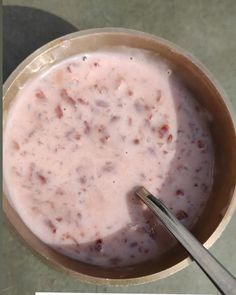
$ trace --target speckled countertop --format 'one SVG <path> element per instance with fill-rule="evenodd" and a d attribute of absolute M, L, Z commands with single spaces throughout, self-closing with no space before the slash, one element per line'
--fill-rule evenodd
<path fill-rule="evenodd" d="M 4 23 L 4 77 L 5 79 L 21 60 L 34 50 L 45 43 L 61 35 L 78 30 L 99 27 L 125 27 L 149 32 L 170 40 L 194 54 L 215 76 L 225 89 L 236 109 L 236 1 L 232 0 L 219 1 L 215 0 L 200 1 L 188 0 L 74 0 L 2 0 L 5 6 L 3 11 Z M 30 295 L 37 291 L 91 292 L 170 293 L 199 293 L 218 294 L 214 287 L 197 266 L 194 262 L 187 268 L 168 278 L 144 285 L 128 287 L 116 287 L 98 286 L 82 283 L 77 280 L 55 270 L 47 266 L 36 257 L 4 226 L 3 233 L 3 257 L 5 261 L 5 271 L 1 276 L 0 295 Z M 230 271 L 236 274 L 236 230 L 236 214 L 234 216 L 219 240 L 212 246 L 211 251 Z"/>

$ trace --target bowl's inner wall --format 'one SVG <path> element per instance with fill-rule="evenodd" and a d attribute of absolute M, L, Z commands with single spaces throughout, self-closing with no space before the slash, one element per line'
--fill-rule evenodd
<path fill-rule="evenodd" d="M 213 189 L 206 208 L 197 224 L 193 230 L 194 235 L 203 243 L 210 237 L 217 227 L 222 219 L 230 203 L 233 193 L 233 189 L 235 185 L 236 173 L 236 167 L 233 166 L 236 161 L 236 141 L 234 128 L 228 110 L 219 93 L 210 80 L 201 72 L 197 66 L 184 56 L 160 42 L 149 37 L 145 37 L 141 34 L 133 35 L 126 33 L 103 33 L 82 36 L 72 39 L 69 48 L 63 49 L 61 45 L 61 40 L 56 40 L 46 46 L 47 51 L 36 54 L 34 59 L 27 68 L 21 66 L 22 71 L 16 76 L 16 80 L 10 86 L 7 91 L 4 102 L 4 110 L 7 111 L 18 90 L 19 85 L 24 84 L 32 75 L 32 70 L 40 64 L 44 64 L 53 51 L 57 50 L 57 58 L 54 62 L 72 55 L 97 49 L 106 46 L 127 46 L 151 50 L 158 53 L 172 64 L 175 72 L 183 81 L 202 106 L 204 106 L 212 116 L 212 120 L 210 126 L 213 138 L 215 151 L 215 163 Z M 187 257 L 186 251 L 179 245 L 155 261 L 142 263 L 136 266 L 115 268 L 103 268 L 82 263 L 66 257 L 56 252 L 36 238 L 20 219 L 14 210 L 5 198 L 4 203 L 4 210 L 8 219 L 15 229 L 31 247 L 39 253 L 46 257 L 55 264 L 76 272 L 100 278 L 109 278 L 113 279 L 124 278 L 133 278 L 156 273 L 167 269 L 173 266 Z"/>

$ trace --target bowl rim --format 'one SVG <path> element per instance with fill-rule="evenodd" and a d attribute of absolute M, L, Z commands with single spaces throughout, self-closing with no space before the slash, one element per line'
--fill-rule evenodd
<path fill-rule="evenodd" d="M 217 80 L 213 75 L 195 56 L 179 46 L 163 38 L 146 32 L 118 27 L 108 27 L 102 28 L 89 29 L 73 32 L 55 39 L 45 44 L 32 53 L 20 63 L 3 84 L 3 103 L 9 88 L 13 85 L 17 78 L 29 63 L 33 62 L 39 55 L 55 48 L 64 41 L 76 39 L 84 36 L 105 34 L 120 35 L 118 34 L 136 36 L 154 41 L 164 46 L 173 52 L 183 56 L 194 64 L 211 82 L 220 95 L 228 111 L 233 124 L 234 130 L 236 133 L 236 119 L 233 107 L 226 93 Z M 3 187 L 3 210 L 6 218 L 17 234 L 33 253 L 42 258 L 58 269 L 70 274 L 74 277 L 86 282 L 101 285 L 122 286 L 142 284 L 151 282 L 168 277 L 190 265 L 192 260 L 189 256 L 173 266 L 162 271 L 152 274 L 133 278 L 117 279 L 104 278 L 83 274 L 65 267 L 59 263 L 54 261 L 34 248 L 27 242 L 16 229 L 14 225 L 8 217 L 6 210 L 6 202 L 8 201 Z M 230 203 L 222 219 L 216 229 L 203 245 L 208 249 L 212 246 L 221 235 L 232 217 L 236 206 L 236 192 L 234 187 L 234 189 Z M 14 212 L 16 210 L 9 204 Z"/>

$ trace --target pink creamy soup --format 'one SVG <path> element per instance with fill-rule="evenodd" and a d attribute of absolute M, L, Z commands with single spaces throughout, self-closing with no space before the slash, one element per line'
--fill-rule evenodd
<path fill-rule="evenodd" d="M 179 81 L 165 63 L 142 52 L 121 50 L 110 50 L 75 56 L 59 63 L 27 83 L 19 92 L 7 118 L 4 135 L 4 178 L 9 195 L 9 199 L 24 222 L 38 238 L 63 254 L 85 262 L 104 266 L 133 264 L 156 257 L 171 247 L 174 241 L 147 209 L 131 192 L 136 185 L 142 185 L 161 199 L 186 226 L 190 227 L 195 224 L 203 210 L 211 190 L 213 163 L 213 150 L 211 137 L 207 125 L 206 113 Z"/>

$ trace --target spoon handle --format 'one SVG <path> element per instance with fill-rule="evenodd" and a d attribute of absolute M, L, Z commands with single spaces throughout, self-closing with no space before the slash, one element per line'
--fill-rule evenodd
<path fill-rule="evenodd" d="M 135 192 L 149 208 L 158 216 L 161 221 L 167 228 L 185 248 L 196 262 L 211 280 L 221 293 L 228 295 L 236 295 L 236 280 L 233 275 L 228 272 L 211 254 L 178 220 L 162 202 L 156 198 L 143 187 L 141 187 Z"/>

